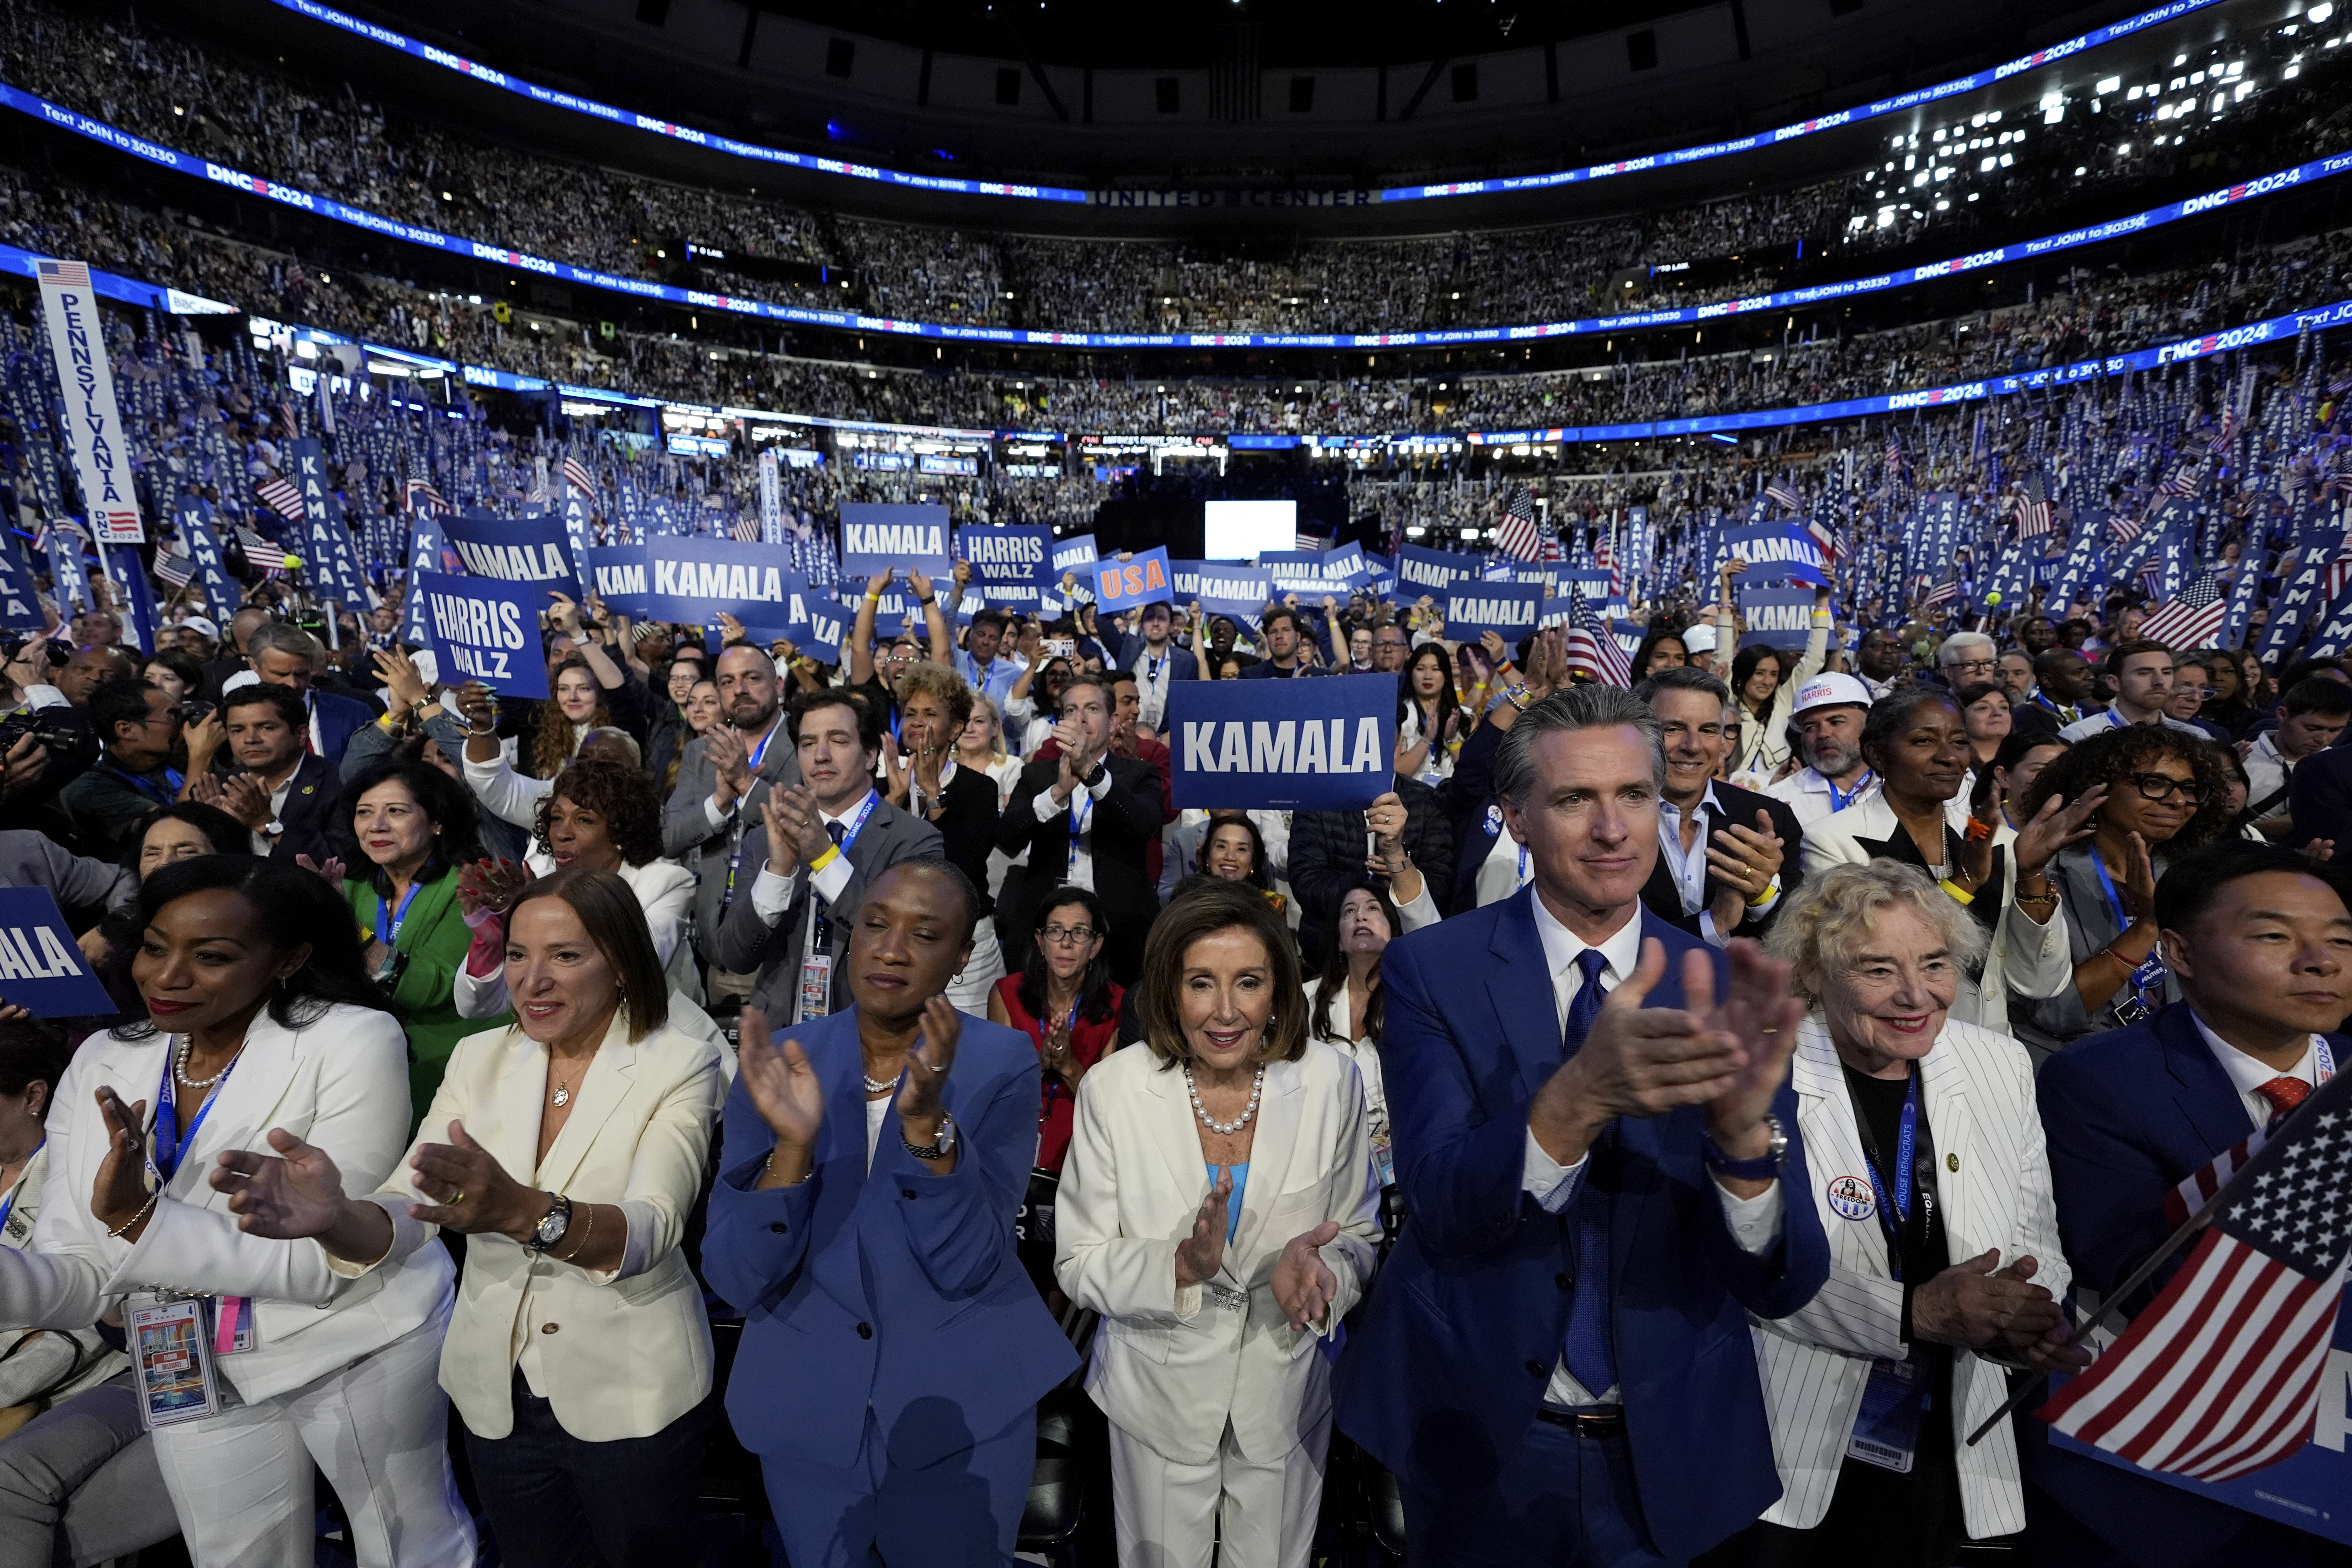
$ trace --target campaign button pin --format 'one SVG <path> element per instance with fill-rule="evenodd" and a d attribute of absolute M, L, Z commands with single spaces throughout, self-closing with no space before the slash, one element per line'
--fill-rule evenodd
<path fill-rule="evenodd" d="M 1949 1172 L 1957 1173 L 1960 1168 L 1959 1156 L 1955 1152 L 1948 1153 L 1947 1160 L 1947 1167 Z"/>
<path fill-rule="evenodd" d="M 1834 1212 L 1849 1221 L 1864 1221 L 1872 1218 L 1875 1211 L 1875 1200 L 1870 1184 L 1863 1179 L 1851 1176 L 1840 1176 L 1830 1181 L 1825 1191 L 1828 1202 Z"/>

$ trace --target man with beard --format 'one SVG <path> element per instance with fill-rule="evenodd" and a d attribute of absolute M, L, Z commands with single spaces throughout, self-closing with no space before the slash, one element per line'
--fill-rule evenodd
<path fill-rule="evenodd" d="M 1857 649 L 1856 663 L 1868 699 L 1874 701 L 1885 696 L 1897 684 L 1905 668 L 1905 658 L 1902 647 L 1893 633 L 1880 627 L 1865 634 Z"/>
<path fill-rule="evenodd" d="M 1243 668 L 1242 679 L 1287 678 L 1314 672 L 1302 653 L 1298 615 L 1293 607 L 1279 605 L 1267 610 L 1263 620 L 1262 646 L 1265 656 L 1261 661 Z"/>
<path fill-rule="evenodd" d="M 1402 624 L 1391 621 L 1377 626 L 1372 636 L 1373 667 L 1377 673 L 1402 673 L 1410 650 L 1410 638 Z"/>
<path fill-rule="evenodd" d="M 696 920 L 697 947 L 714 964 L 709 982 L 713 1002 L 742 999 L 750 994 L 754 976 L 716 966 L 715 952 L 725 913 L 736 898 L 746 895 L 759 868 L 743 860 L 742 843 L 749 827 L 757 826 L 771 790 L 798 784 L 802 777 L 793 742 L 781 717 L 781 682 L 772 658 L 764 650 L 740 644 L 724 648 L 715 668 L 723 722 L 688 745 L 662 822 L 664 855 L 682 859 L 697 874 Z"/>
<path fill-rule="evenodd" d="M 1769 786 L 1761 793 L 1788 805 L 1802 830 L 1872 793 L 1876 782 L 1860 752 L 1860 737 L 1874 698 L 1864 681 L 1844 674 L 1822 673 L 1804 682 L 1794 698 L 1792 714 L 1801 734 L 1800 753 L 1806 765 L 1799 772 Z"/>

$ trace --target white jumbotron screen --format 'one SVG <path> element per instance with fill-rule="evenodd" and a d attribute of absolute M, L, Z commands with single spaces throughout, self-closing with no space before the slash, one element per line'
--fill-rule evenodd
<path fill-rule="evenodd" d="M 1211 500 L 1204 502 L 1204 560 L 1235 560 L 1256 557 L 1270 552 L 1295 550 L 1297 543 L 1297 502 L 1293 500 Z"/>

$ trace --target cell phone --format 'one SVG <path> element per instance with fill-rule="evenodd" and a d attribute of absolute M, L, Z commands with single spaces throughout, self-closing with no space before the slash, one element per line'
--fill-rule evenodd
<path fill-rule="evenodd" d="M 1047 657 L 1075 658 L 1076 649 L 1076 639 L 1049 637 L 1043 640 L 1043 646 Z"/>

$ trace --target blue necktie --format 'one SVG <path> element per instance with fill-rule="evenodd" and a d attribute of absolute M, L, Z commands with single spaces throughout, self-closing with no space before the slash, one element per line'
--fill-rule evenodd
<path fill-rule="evenodd" d="M 1575 1262 L 1574 1290 L 1562 1349 L 1568 1371 L 1595 1399 L 1616 1385 L 1617 1378 L 1610 1331 L 1608 1258 L 1609 1237 L 1603 1194 L 1596 1188 L 1596 1159 L 1587 1165 L 1570 1210 Z M 1600 951 L 1589 948 L 1576 957 L 1582 982 L 1570 1005 L 1563 1033 L 1564 1060 L 1580 1051 L 1605 997 L 1600 980 L 1607 960 Z M 1601 1144 L 1597 1141 L 1588 1158 L 1597 1157 Z"/>

